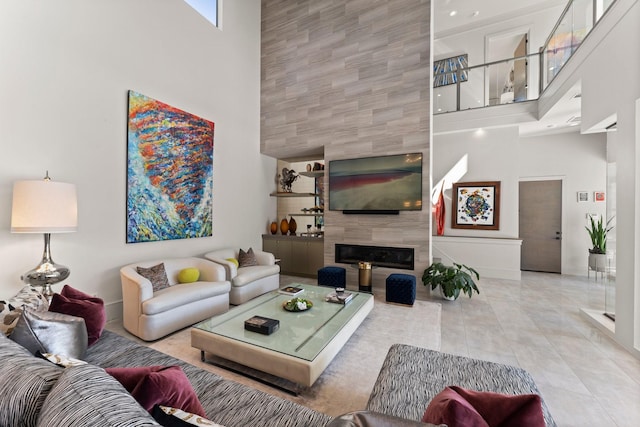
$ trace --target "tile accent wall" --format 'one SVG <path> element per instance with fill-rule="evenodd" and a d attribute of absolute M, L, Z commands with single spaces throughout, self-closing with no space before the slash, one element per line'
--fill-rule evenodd
<path fill-rule="evenodd" d="M 368 244 L 411 247 L 416 248 L 416 266 L 413 272 L 419 279 L 430 258 L 430 92 L 430 38 L 431 0 L 297 0 L 262 0 L 261 101 L 261 152 L 274 158 L 324 157 L 327 167 L 332 159 L 361 157 L 416 152 L 423 152 L 423 211 L 402 212 L 398 215 L 344 215 L 340 212 L 325 211 L 325 264 L 334 264 L 334 243 Z M 374 288 L 382 286 L 387 275 L 399 270 L 374 269 Z M 357 269 L 348 268 L 349 283 L 357 283 Z"/>

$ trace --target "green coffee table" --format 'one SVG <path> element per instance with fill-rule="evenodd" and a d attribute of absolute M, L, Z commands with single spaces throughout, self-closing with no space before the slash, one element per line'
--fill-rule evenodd
<path fill-rule="evenodd" d="M 195 325 L 191 330 L 191 346 L 200 350 L 204 362 L 206 353 L 282 378 L 303 386 L 311 386 L 333 359 L 373 308 L 374 302 L 372 294 L 349 291 L 355 293 L 353 298 L 347 305 L 325 302 L 325 296 L 335 288 L 301 284 L 293 284 L 306 290 L 297 297 L 311 300 L 314 304 L 311 309 L 301 312 L 288 312 L 282 307 L 283 303 L 293 297 L 273 291 L 233 308 L 228 312 Z M 276 319 L 280 322 L 279 329 L 270 335 L 244 330 L 244 321 L 256 315 Z"/>

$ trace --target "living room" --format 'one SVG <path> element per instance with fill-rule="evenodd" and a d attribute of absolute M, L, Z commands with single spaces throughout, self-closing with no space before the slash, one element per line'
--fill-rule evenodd
<path fill-rule="evenodd" d="M 72 268 L 68 282 L 85 292 L 105 299 L 109 320 L 122 318 L 119 267 L 136 261 L 162 258 L 168 254 L 197 255 L 228 245 L 258 248 L 270 222 L 276 219 L 276 199 L 268 195 L 276 189 L 277 158 L 317 156 L 321 150 L 324 160 L 378 154 L 421 151 L 425 154 L 424 201 L 430 197 L 430 178 L 442 165 L 436 162 L 438 146 L 430 148 L 429 77 L 429 54 L 418 54 L 415 75 L 408 75 L 398 99 L 410 114 L 398 119 L 392 105 L 373 119 L 373 113 L 350 115 L 348 111 L 335 112 L 344 119 L 326 117 L 323 110 L 309 116 L 319 128 L 274 128 L 273 140 L 262 128 L 262 121 L 283 114 L 308 114 L 301 111 L 277 111 L 278 100 L 261 99 L 261 74 L 264 63 L 261 51 L 261 8 L 258 1 L 225 1 L 220 28 L 215 28 L 183 2 L 153 0 L 88 2 L 78 1 L 39 2 L 28 0 L 0 5 L 0 50 L 4 66 L 0 71 L 0 134 L 5 150 L 0 171 L 1 223 L 10 224 L 13 181 L 43 178 L 47 171 L 53 180 L 78 185 L 79 232 L 52 236 L 53 259 Z M 132 244 L 125 244 L 127 172 L 127 90 L 134 90 L 215 122 L 213 237 Z M 632 352 L 640 334 L 636 321 L 638 252 L 634 249 L 637 236 L 635 176 L 637 167 L 634 155 L 620 156 L 618 190 L 617 227 L 619 231 L 618 247 L 626 250 L 618 259 L 618 315 L 616 339 Z M 424 209 L 390 225 L 383 218 L 345 218 L 336 212 L 326 217 L 325 262 L 331 264 L 333 252 L 326 247 L 347 239 L 352 243 L 383 242 L 419 246 L 416 272 L 421 272 L 431 260 L 430 210 Z M 603 110 L 617 111 L 622 152 L 635 153 L 638 129 L 636 100 L 640 93 L 634 73 L 638 68 L 638 54 L 624 60 L 629 64 L 609 86 L 589 85 L 583 96 L 607 101 L 587 108 L 582 114 L 585 130 L 603 120 Z M 42 251 L 42 235 L 11 234 L 6 225 L 0 233 L 0 255 L 3 259 L 2 294 L 13 294 L 23 286 L 19 277 L 36 264 Z M 633 1 L 617 0 L 629 9 L 621 19 L 621 33 L 638 17 L 638 5 Z M 370 123 L 372 127 L 350 127 L 347 132 L 332 131 L 348 119 Z M 580 74 L 585 80 L 603 81 L 594 64 Z M 356 87 L 359 76 L 357 71 L 345 77 L 344 85 L 355 84 L 354 91 L 369 89 Z M 409 2 L 420 11 L 413 19 L 419 22 L 429 1 Z M 613 47 L 609 63 L 623 63 Z M 428 21 L 423 29 L 414 23 L 423 38 L 429 35 Z M 324 70 L 313 62 L 310 69 L 319 74 Z M 387 128 L 376 121 L 396 121 Z M 371 39 L 371 50 L 383 41 Z M 373 111 L 379 99 L 363 109 Z M 411 82 L 418 82 L 422 89 L 416 92 Z M 537 153 L 533 142 L 526 153 Z M 634 53 L 628 39 L 625 48 Z M 422 298 L 428 293 L 421 287 Z"/>

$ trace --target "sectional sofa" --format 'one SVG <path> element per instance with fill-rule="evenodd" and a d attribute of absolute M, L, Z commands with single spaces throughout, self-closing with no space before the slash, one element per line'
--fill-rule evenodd
<path fill-rule="evenodd" d="M 21 346 L 0 333 L 0 378 L 11 391 L 0 394 L 0 426 L 88 427 L 131 426 L 152 426 L 159 425 L 104 368 L 161 365 L 180 366 L 191 383 L 210 420 L 226 427 L 268 426 L 325 426 L 333 418 L 287 400 L 279 398 L 226 379 L 113 333 L 105 330 L 99 341 L 89 348 L 84 359 L 89 364 L 65 368 L 57 366 L 46 360 L 34 356 Z"/>
<path fill-rule="evenodd" d="M 430 400 L 447 385 L 456 384 L 474 389 L 511 394 L 540 393 L 530 375 L 520 368 L 472 359 L 401 344 L 392 346 L 384 362 L 364 412 L 348 414 L 336 419 L 295 403 L 226 379 L 128 339 L 105 329 L 99 341 L 89 348 L 84 359 L 88 364 L 64 369 L 36 356 L 0 333 L 0 379 L 12 391 L 0 394 L 0 425 L 50 427 L 64 427 L 152 426 L 159 425 L 133 398 L 118 381 L 105 372 L 104 368 L 150 366 L 180 366 L 189 380 L 210 420 L 226 427 L 262 426 L 267 427 L 299 426 L 303 427 L 326 426 L 334 427 L 377 426 L 428 426 L 419 422 Z M 554 427 L 555 424 L 543 400 L 542 404 L 546 427 Z"/>

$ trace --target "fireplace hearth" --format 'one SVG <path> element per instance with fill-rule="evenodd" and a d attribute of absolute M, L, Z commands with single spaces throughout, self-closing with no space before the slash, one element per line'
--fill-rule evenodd
<path fill-rule="evenodd" d="M 356 264 L 361 261 L 370 262 L 373 266 L 399 269 L 414 270 L 414 249 L 410 248 L 375 246 L 371 246 L 344 244 L 335 244 L 335 263 Z"/>

